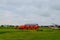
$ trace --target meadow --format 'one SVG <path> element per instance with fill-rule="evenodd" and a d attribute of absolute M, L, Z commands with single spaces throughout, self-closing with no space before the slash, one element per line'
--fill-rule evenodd
<path fill-rule="evenodd" d="M 38 30 L 24 30 L 16 29 L 12 28 L 0 27 L 0 40 L 60 40 L 60 30 L 56 29 L 43 28 L 41 28 Z"/>

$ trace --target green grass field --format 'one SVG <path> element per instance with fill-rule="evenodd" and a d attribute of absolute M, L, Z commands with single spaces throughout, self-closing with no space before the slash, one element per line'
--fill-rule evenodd
<path fill-rule="evenodd" d="M 46 28 L 42 28 L 39 30 L 38 31 L 34 30 L 23 30 L 15 29 L 11 29 L 7 28 L 9 29 L 5 28 L 0 28 L 0 40 L 60 40 L 60 30 L 54 30 Z"/>

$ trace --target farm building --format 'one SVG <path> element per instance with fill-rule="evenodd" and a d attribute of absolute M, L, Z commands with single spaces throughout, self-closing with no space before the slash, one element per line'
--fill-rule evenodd
<path fill-rule="evenodd" d="M 60 29 L 60 25 L 55 25 L 57 24 L 48 26 L 49 28 L 56 29 Z"/>
<path fill-rule="evenodd" d="M 26 29 L 30 30 L 34 29 L 36 29 L 34 30 L 39 29 L 39 25 L 37 24 L 26 24 L 18 26 L 15 28 L 22 29 Z"/>

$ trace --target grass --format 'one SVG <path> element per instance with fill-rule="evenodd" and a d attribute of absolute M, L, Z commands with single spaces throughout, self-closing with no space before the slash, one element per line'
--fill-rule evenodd
<path fill-rule="evenodd" d="M 40 28 L 40 29 L 36 31 L 37 30 L 25 30 L 13 29 L 9 29 L 5 28 L 7 29 L 3 28 L 0 28 L 0 40 L 60 40 L 60 30 L 55 30 L 47 28 Z"/>

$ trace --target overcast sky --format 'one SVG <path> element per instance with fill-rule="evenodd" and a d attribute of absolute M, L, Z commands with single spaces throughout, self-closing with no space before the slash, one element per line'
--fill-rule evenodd
<path fill-rule="evenodd" d="M 40 25 L 49 25 L 53 23 L 58 24 L 60 24 L 60 0 L 0 0 L 0 25 L 3 24 L 8 24 L 12 25 L 10 24 L 17 25 L 28 23 L 38 23 Z"/>

